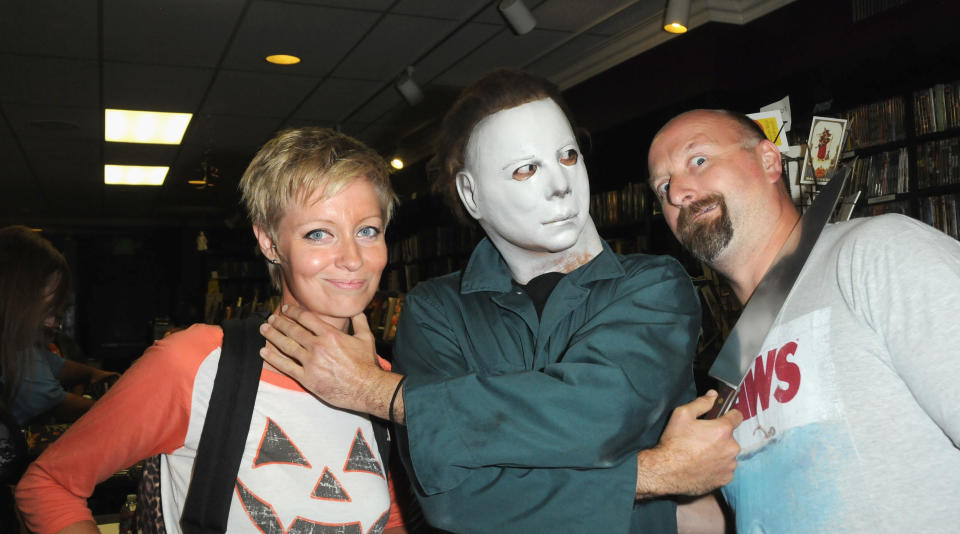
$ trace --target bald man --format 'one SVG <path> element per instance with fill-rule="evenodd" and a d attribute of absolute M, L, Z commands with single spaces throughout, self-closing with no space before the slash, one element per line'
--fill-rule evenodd
<path fill-rule="evenodd" d="M 956 363 L 960 324 L 952 314 L 960 292 L 960 243 L 922 223 L 901 215 L 885 215 L 826 226 L 743 382 L 735 405 L 746 419 L 733 433 L 741 447 L 735 478 L 722 492 L 736 513 L 737 532 L 955 532 L 960 524 L 960 368 Z M 670 229 L 691 253 L 725 276 L 740 301 L 747 302 L 800 217 L 783 182 L 780 152 L 746 116 L 722 110 L 695 110 L 674 118 L 656 134 L 649 151 L 650 187 L 655 191 Z"/>

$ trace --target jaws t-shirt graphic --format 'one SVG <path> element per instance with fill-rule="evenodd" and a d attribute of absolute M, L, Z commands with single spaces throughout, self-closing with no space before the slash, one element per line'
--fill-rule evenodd
<path fill-rule="evenodd" d="M 821 309 L 775 326 L 766 337 L 765 346 L 744 378 L 734 407 L 743 413 L 745 421 L 733 432 L 742 449 L 734 480 L 722 491 L 738 515 L 738 532 L 749 534 L 781 532 L 829 532 L 836 514 L 841 514 L 842 503 L 835 482 L 843 476 L 830 476 L 849 466 L 854 451 L 844 423 L 834 364 L 830 357 L 830 309 Z M 803 510 L 819 510 L 816 514 L 796 513 L 798 503 Z"/>

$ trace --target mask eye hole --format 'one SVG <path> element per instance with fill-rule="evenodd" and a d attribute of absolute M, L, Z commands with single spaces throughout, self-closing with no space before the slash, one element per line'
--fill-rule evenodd
<path fill-rule="evenodd" d="M 575 149 L 571 148 L 566 150 L 561 153 L 560 163 L 567 166 L 573 166 L 578 162 L 579 158 L 579 152 Z"/>
<path fill-rule="evenodd" d="M 520 167 L 514 170 L 512 174 L 513 179 L 519 181 L 523 181 L 533 176 L 536 172 L 538 168 L 536 164 L 528 164 Z"/>

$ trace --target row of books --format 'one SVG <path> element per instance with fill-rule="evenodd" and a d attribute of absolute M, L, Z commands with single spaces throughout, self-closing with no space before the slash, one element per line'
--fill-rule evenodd
<path fill-rule="evenodd" d="M 941 132 L 953 128 L 960 127 L 960 80 L 949 83 L 940 83 L 928 88 L 914 92 L 914 121 L 916 134 L 921 135 L 936 132 Z"/>
<path fill-rule="evenodd" d="M 860 106 L 846 113 L 845 117 L 848 121 L 848 137 L 847 150 L 864 148 L 875 145 L 893 142 L 905 139 L 905 107 L 904 98 L 899 96 Z"/>
<path fill-rule="evenodd" d="M 445 226 L 423 228 L 419 232 L 391 245 L 389 253 L 390 262 L 413 263 L 428 258 L 448 256 L 468 256 L 480 238 L 478 229 L 473 226 Z"/>
<path fill-rule="evenodd" d="M 900 193 L 909 192 L 909 157 L 907 148 L 903 147 L 899 149 L 888 151 L 857 159 L 854 164 L 851 175 L 851 190 L 862 190 L 868 198 L 878 197 Z"/>
<path fill-rule="evenodd" d="M 960 214 L 958 214 L 958 208 L 960 208 L 960 194 L 949 194 L 944 195 L 921 198 L 920 207 L 919 219 L 951 236 L 955 239 L 960 239 L 960 231 L 958 231 L 958 221 L 960 221 Z"/>
<path fill-rule="evenodd" d="M 960 137 L 930 141 L 920 144 L 917 148 L 917 184 L 920 189 L 960 183 Z"/>
<path fill-rule="evenodd" d="M 646 183 L 628 183 L 623 189 L 591 194 L 590 211 L 595 224 L 599 227 L 633 223 L 643 220 L 650 213 L 650 203 L 651 199 L 649 189 Z"/>
<path fill-rule="evenodd" d="M 394 292 L 409 291 L 421 281 L 463 269 L 470 256 L 440 256 L 407 263 L 396 263 L 388 265 L 383 274 L 380 287 L 385 290 Z"/>
<path fill-rule="evenodd" d="M 868 206 L 867 211 L 861 215 L 868 216 L 876 216 L 888 213 L 895 213 L 909 216 L 913 216 L 913 211 L 910 200 L 906 199 L 899 200 L 883 203 L 876 204 Z"/>
<path fill-rule="evenodd" d="M 638 234 L 628 237 L 610 238 L 606 240 L 612 251 L 618 254 L 624 254 L 643 253 L 648 251 L 649 247 L 649 242 L 647 234 Z"/>
<path fill-rule="evenodd" d="M 394 294 L 390 293 L 378 292 L 371 301 L 365 310 L 368 318 L 368 323 L 374 335 L 387 342 L 391 342 L 395 337 L 398 323 L 405 299 L 405 294 L 401 293 Z"/>

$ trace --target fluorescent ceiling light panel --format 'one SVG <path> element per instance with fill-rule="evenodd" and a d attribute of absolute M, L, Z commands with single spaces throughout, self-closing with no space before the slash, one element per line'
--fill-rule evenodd
<path fill-rule="evenodd" d="M 169 170 L 168 166 L 143 166 L 121 165 L 109 165 L 105 165 L 104 183 L 108 185 L 128 185 L 151 186 L 158 186 L 162 185 Z"/>
<path fill-rule="evenodd" d="M 176 113 L 105 109 L 105 141 L 117 142 L 165 144 L 175 145 L 180 144 L 187 127 L 192 117 L 191 113 Z"/>

